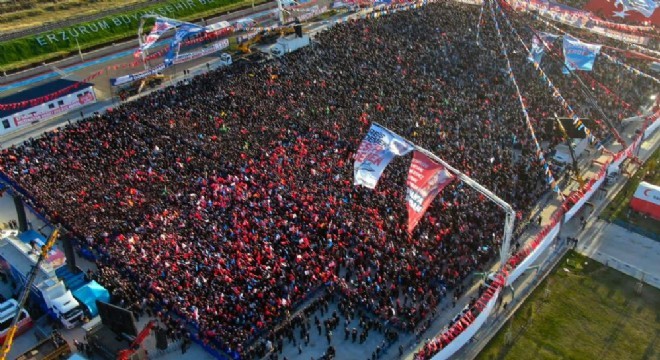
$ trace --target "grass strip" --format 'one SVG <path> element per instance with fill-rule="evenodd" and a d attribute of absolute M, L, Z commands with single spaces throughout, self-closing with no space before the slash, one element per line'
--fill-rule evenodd
<path fill-rule="evenodd" d="M 582 359 L 616 360 L 627 359 L 657 359 L 660 354 L 660 312 L 660 290 L 646 285 L 642 287 L 641 293 L 637 293 L 638 281 L 633 278 L 574 252 L 570 251 L 558 264 L 550 275 L 538 287 L 478 356 L 477 360 L 515 359 L 519 360 Z"/>
<path fill-rule="evenodd" d="M 82 50 L 135 37 L 139 26 L 140 18 L 143 14 L 152 13 L 181 20 L 188 21 L 215 16 L 230 11 L 249 6 L 254 3 L 255 5 L 268 2 L 265 0 L 177 0 L 136 11 L 124 14 L 105 17 L 98 20 L 84 23 L 54 31 L 0 43 L 0 70 L 7 71 L 21 68 L 77 52 L 76 38 Z M 145 29 L 149 29 L 153 23 L 153 19 L 145 23 Z"/>

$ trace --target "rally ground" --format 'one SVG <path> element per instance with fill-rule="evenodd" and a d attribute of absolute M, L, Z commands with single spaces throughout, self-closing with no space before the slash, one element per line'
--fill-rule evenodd
<path fill-rule="evenodd" d="M 511 359 L 657 359 L 660 354 L 660 289 L 643 285 L 640 294 L 637 280 L 571 250 L 558 264 L 547 279 L 538 287 L 525 303 L 487 346 L 477 358 L 481 360 Z"/>

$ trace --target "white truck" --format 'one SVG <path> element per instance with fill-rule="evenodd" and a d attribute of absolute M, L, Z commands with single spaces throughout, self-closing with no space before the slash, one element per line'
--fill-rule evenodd
<path fill-rule="evenodd" d="M 60 320 L 65 328 L 71 329 L 80 323 L 84 315 L 83 309 L 78 301 L 73 296 L 71 291 L 67 289 L 63 281 L 59 280 L 55 283 L 51 278 L 38 287 L 41 291 L 48 309 Z"/>
<path fill-rule="evenodd" d="M 277 39 L 277 42 L 270 49 L 270 54 L 275 57 L 279 57 L 283 55 L 297 50 L 310 44 L 310 40 L 309 36 L 305 34 L 301 38 L 294 35 Z"/>
<path fill-rule="evenodd" d="M 48 260 L 41 263 L 35 280 L 31 287 L 30 297 L 39 306 L 41 310 L 48 313 L 53 318 L 59 319 L 64 327 L 70 329 L 76 326 L 82 318 L 84 313 L 80 304 L 74 297 L 63 281 L 58 278 L 56 274 L 59 268 L 66 267 L 64 260 L 55 263 L 50 261 L 53 256 L 57 258 L 58 254 L 51 254 Z M 35 265 L 37 261 L 37 255 L 32 247 L 22 240 L 21 235 L 16 236 L 11 235 L 0 239 L 0 266 L 7 271 L 14 282 L 20 287 L 26 282 L 26 276 Z"/>

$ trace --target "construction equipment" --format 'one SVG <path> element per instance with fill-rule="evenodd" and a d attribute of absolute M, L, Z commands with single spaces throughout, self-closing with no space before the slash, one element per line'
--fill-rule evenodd
<path fill-rule="evenodd" d="M 576 178 L 581 188 L 584 186 L 585 182 L 580 173 L 578 163 L 576 159 L 572 143 L 571 144 L 571 139 L 568 135 L 566 130 L 563 126 L 559 118 L 555 112 L 554 116 L 559 128 L 567 142 L 567 145 L 571 156 L 572 162 L 573 171 L 575 172 Z"/>
<path fill-rule="evenodd" d="M 118 360 L 129 360 L 133 354 L 137 352 L 140 347 L 142 343 L 149 335 L 151 331 L 156 324 L 157 323 L 152 319 L 138 335 L 132 343 L 129 349 L 122 350 L 117 357 Z"/>
<path fill-rule="evenodd" d="M 260 32 L 250 39 L 238 45 L 237 49 L 243 53 L 245 54 L 249 54 L 252 52 L 251 51 L 250 47 L 255 44 L 261 41 L 263 35 Z"/>
<path fill-rule="evenodd" d="M 145 78 L 141 81 L 137 90 L 138 95 L 143 90 L 145 86 L 152 88 L 161 84 L 165 78 L 166 77 L 162 74 L 159 73 L 152 75 Z"/>
<path fill-rule="evenodd" d="M 18 301 L 18 310 L 13 320 L 6 338 L 0 352 L 0 360 L 5 360 L 11 348 L 18 327 L 17 325 L 22 311 L 20 311 L 25 304 L 29 294 L 32 285 L 37 275 L 40 266 L 43 261 L 47 259 L 50 250 L 56 241 L 60 231 L 60 225 L 51 234 L 46 243 L 42 246 L 36 263 L 30 272 Z"/>
<path fill-rule="evenodd" d="M 68 356 L 72 353 L 71 349 L 67 342 L 58 331 L 53 331 L 50 336 L 42 340 L 32 348 L 17 357 L 16 360 L 52 360 L 64 358 Z"/>

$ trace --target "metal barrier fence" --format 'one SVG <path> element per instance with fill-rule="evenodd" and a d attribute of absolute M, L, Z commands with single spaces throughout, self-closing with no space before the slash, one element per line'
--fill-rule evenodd
<path fill-rule="evenodd" d="M 660 288 L 660 278 L 644 271 L 633 265 L 626 263 L 611 256 L 606 255 L 596 252 L 592 259 L 596 260 L 608 266 L 632 277 L 656 288 Z"/>
<path fill-rule="evenodd" d="M 656 241 L 660 241 L 660 234 L 652 232 L 647 230 L 625 221 L 620 219 L 615 219 L 612 223 L 622 227 L 630 231 L 637 233 L 641 235 L 652 239 Z"/>

